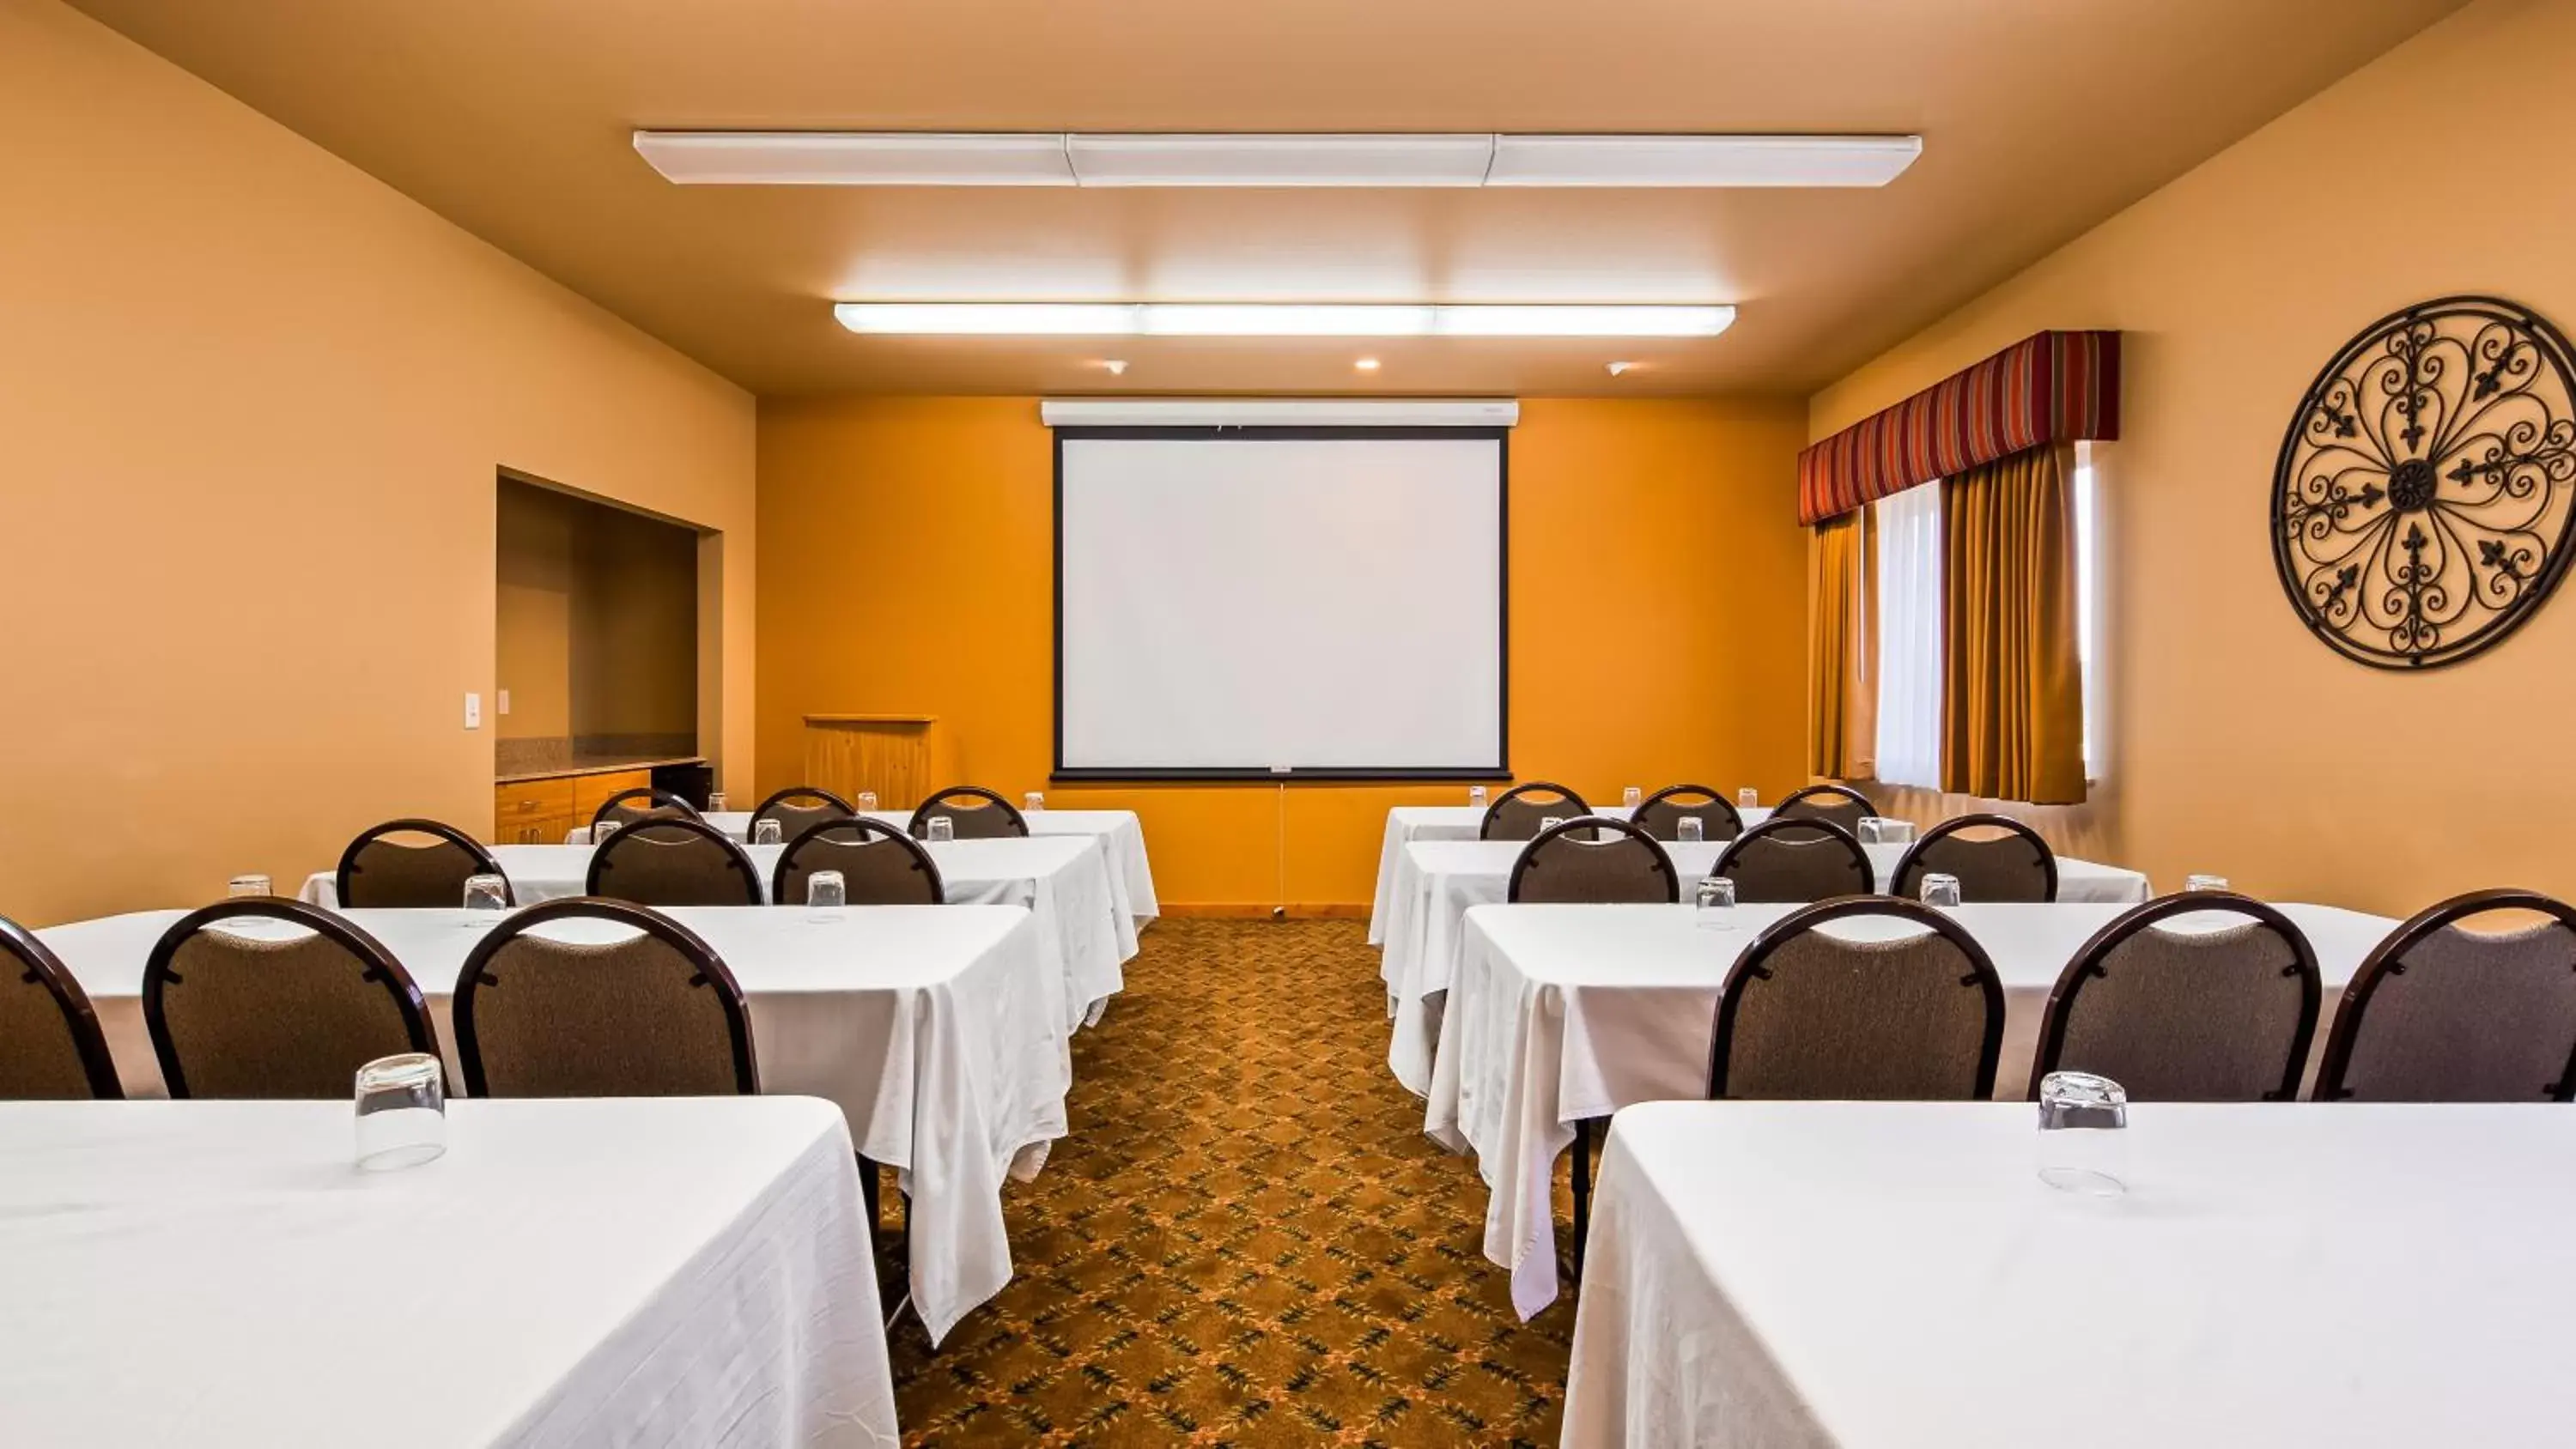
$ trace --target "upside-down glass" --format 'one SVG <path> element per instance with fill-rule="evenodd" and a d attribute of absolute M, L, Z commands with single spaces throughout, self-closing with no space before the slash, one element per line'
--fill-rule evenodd
<path fill-rule="evenodd" d="M 1904 845 L 1913 843 L 1917 837 L 1915 823 L 1910 820 L 1890 817 L 1879 819 L 1879 843 L 1886 845 Z"/>
<path fill-rule="evenodd" d="M 1735 882 L 1731 878 L 1712 875 L 1701 879 L 1696 889 L 1695 925 L 1702 929 L 1731 930 L 1736 928 L 1737 891 Z"/>
<path fill-rule="evenodd" d="M 462 905 L 466 914 L 461 922 L 465 927 L 479 930 L 488 928 L 493 918 L 509 908 L 509 889 L 505 876 L 497 874 L 482 873 L 469 876 L 464 884 Z"/>
<path fill-rule="evenodd" d="M 752 845 L 777 845 L 783 843 L 783 831 L 781 823 L 776 818 L 763 817 L 753 822 Z"/>
<path fill-rule="evenodd" d="M 2187 876 L 2185 887 L 2186 891 L 2225 891 L 2230 888 L 2228 878 L 2212 874 L 2192 874 Z"/>
<path fill-rule="evenodd" d="M 2128 1170 L 2126 1099 L 2124 1090 L 2109 1078 L 2084 1072 L 2060 1071 L 2043 1076 L 2039 1092 L 2037 1172 L 2044 1184 L 2084 1196 L 2109 1197 L 2125 1193 Z"/>
<path fill-rule="evenodd" d="M 595 846 L 605 846 L 616 831 L 621 827 L 621 823 L 613 818 L 604 818 L 594 822 L 590 830 L 591 843 Z"/>
<path fill-rule="evenodd" d="M 1743 787 L 1738 790 L 1737 802 L 1739 809 L 1751 809 L 1760 807 L 1759 791 L 1753 787 Z"/>
<path fill-rule="evenodd" d="M 405 1053 L 369 1061 L 356 1071 L 354 1087 L 356 1165 L 362 1170 L 383 1171 L 410 1167 L 435 1159 L 445 1151 L 445 1096 L 441 1065 L 435 1054 Z"/>
<path fill-rule="evenodd" d="M 1474 785 L 1469 788 L 1468 795 L 1468 802 L 1471 807 L 1482 808 L 1488 804 L 1488 788 L 1483 785 Z"/>
<path fill-rule="evenodd" d="M 1705 839 L 1705 826 L 1703 817 L 1695 815 L 1679 817 L 1676 823 L 1676 837 L 1678 843 L 1702 843 Z"/>
<path fill-rule="evenodd" d="M 1031 791 L 1024 794 L 1023 811 L 1029 813 L 1042 811 L 1045 807 L 1045 797 L 1042 792 Z"/>
<path fill-rule="evenodd" d="M 1926 874 L 1922 879 L 1920 894 L 1922 904 L 1936 908 L 1956 908 L 1962 903 L 1960 882 L 1955 875 L 1935 872 Z"/>
<path fill-rule="evenodd" d="M 832 922 L 840 919 L 847 902 L 845 878 L 842 872 L 831 870 L 817 870 L 807 877 L 807 895 L 808 919 L 817 922 Z"/>
<path fill-rule="evenodd" d="M 708 813 L 724 813 L 727 808 L 727 795 L 721 791 L 713 791 L 709 793 L 706 809 Z"/>
<path fill-rule="evenodd" d="M 1539 828 L 1542 833 L 1555 828 L 1565 823 L 1565 817 L 1555 816 L 1543 816 L 1540 821 Z"/>
<path fill-rule="evenodd" d="M 1863 846 L 1882 844 L 1882 829 L 1886 822 L 1883 818 L 1874 816 L 1864 816 L 1857 823 L 1856 837 Z"/>
<path fill-rule="evenodd" d="M 1643 793 L 1640 787 L 1634 786 L 1623 787 L 1622 796 L 1622 802 L 1625 807 L 1633 810 L 1641 804 L 1643 797 Z"/>
<path fill-rule="evenodd" d="M 270 896 L 274 894 L 272 878 L 265 874 L 249 873 L 230 877 L 227 886 L 227 894 L 229 898 Z"/>
<path fill-rule="evenodd" d="M 875 812 L 878 808 L 878 797 L 875 792 L 870 791 L 859 793 L 855 802 L 857 810 L 861 813 Z"/>
<path fill-rule="evenodd" d="M 945 814 L 932 817 L 927 823 L 927 839 L 932 842 L 948 842 L 954 840 L 954 820 Z"/>

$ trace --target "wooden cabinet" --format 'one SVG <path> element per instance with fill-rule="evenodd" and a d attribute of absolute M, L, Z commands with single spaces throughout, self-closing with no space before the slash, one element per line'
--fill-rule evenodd
<path fill-rule="evenodd" d="M 564 777 L 503 784 L 496 786 L 495 822 L 492 839 L 495 844 L 561 844 L 566 834 L 576 823 L 575 778 Z"/>

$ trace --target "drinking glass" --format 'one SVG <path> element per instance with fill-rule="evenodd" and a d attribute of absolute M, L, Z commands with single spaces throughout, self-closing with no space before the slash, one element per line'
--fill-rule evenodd
<path fill-rule="evenodd" d="M 871 791 L 859 792 L 855 803 L 857 810 L 861 813 L 869 813 L 878 810 L 878 797 L 876 793 Z"/>
<path fill-rule="evenodd" d="M 1623 787 L 1622 802 L 1625 807 L 1633 810 L 1641 804 L 1643 797 L 1643 793 L 1640 787 L 1634 786 Z"/>
<path fill-rule="evenodd" d="M 708 813 L 724 813 L 727 808 L 727 795 L 721 791 L 711 791 L 709 795 L 706 808 Z"/>
<path fill-rule="evenodd" d="M 1743 787 L 1738 790 L 1737 801 L 1739 809 L 1749 809 L 1758 808 L 1760 803 L 1758 790 L 1753 787 Z"/>
<path fill-rule="evenodd" d="M 833 870 L 819 870 L 808 875 L 807 894 L 808 919 L 817 922 L 831 922 L 841 919 L 841 913 L 847 902 L 845 879 L 843 873 Z"/>
<path fill-rule="evenodd" d="M 927 822 L 927 839 L 932 842 L 948 842 L 954 840 L 954 823 L 951 817 L 944 815 L 936 815 Z"/>
<path fill-rule="evenodd" d="M 1031 791 L 1024 794 L 1023 813 L 1043 811 L 1045 805 L 1045 798 L 1043 792 Z"/>
<path fill-rule="evenodd" d="M 356 1070 L 354 1088 L 356 1163 L 361 1170 L 382 1171 L 406 1168 L 433 1160 L 446 1151 L 443 1074 L 438 1056 L 425 1053 L 406 1053 L 371 1060 Z"/>
<path fill-rule="evenodd" d="M 1879 843 L 1886 845 L 1905 845 L 1913 843 L 1916 838 L 1916 825 L 1912 820 L 1892 818 L 1880 818 L 1879 825 Z"/>
<path fill-rule="evenodd" d="M 2192 874 L 2186 877 L 2185 891 L 2225 891 L 2230 888 L 2228 878 L 2213 874 Z"/>
<path fill-rule="evenodd" d="M 590 841 L 595 846 L 605 846 L 613 835 L 621 826 L 621 822 L 613 818 L 604 818 L 595 822 L 590 830 Z"/>
<path fill-rule="evenodd" d="M 249 873 L 231 877 L 227 886 L 227 896 L 232 898 L 247 897 L 266 897 L 274 894 L 272 878 L 267 874 Z"/>
<path fill-rule="evenodd" d="M 753 822 L 752 844 L 765 846 L 781 844 L 783 840 L 782 825 L 776 818 L 764 817 Z"/>
<path fill-rule="evenodd" d="M 463 889 L 463 907 L 466 914 L 461 922 L 467 929 L 486 930 L 499 913 L 506 911 L 509 905 L 509 888 L 505 877 L 499 874 L 484 873 L 468 876 Z"/>
<path fill-rule="evenodd" d="M 1737 885 L 1731 878 L 1712 875 L 1701 879 L 1696 890 L 1695 925 L 1702 929 L 1731 930 L 1736 929 Z"/>
<path fill-rule="evenodd" d="M 2040 1083 L 2037 1166 L 2038 1177 L 2051 1187 L 2085 1196 L 2114 1197 L 2127 1191 L 2126 1094 L 2116 1081 L 2091 1073 L 2060 1071 L 2047 1074 Z"/>
<path fill-rule="evenodd" d="M 1545 816 L 1541 818 L 1539 828 L 1542 833 L 1555 828 L 1565 823 L 1565 817 L 1553 816 Z"/>
<path fill-rule="evenodd" d="M 1488 788 L 1483 785 L 1474 785 L 1469 788 L 1468 795 L 1468 802 L 1471 807 L 1482 808 L 1488 804 Z"/>
<path fill-rule="evenodd" d="M 1857 838 L 1862 845 L 1874 845 L 1882 843 L 1882 829 L 1887 822 L 1882 817 L 1864 816 L 1857 823 Z"/>
<path fill-rule="evenodd" d="M 1961 905 L 1961 887 L 1957 876 L 1944 873 L 1927 873 L 1921 883 L 1921 901 L 1924 905 L 1936 908 L 1955 908 Z"/>
<path fill-rule="evenodd" d="M 1678 843 L 1702 843 L 1705 838 L 1705 826 L 1703 817 L 1695 815 L 1680 817 L 1676 823 L 1676 834 Z"/>

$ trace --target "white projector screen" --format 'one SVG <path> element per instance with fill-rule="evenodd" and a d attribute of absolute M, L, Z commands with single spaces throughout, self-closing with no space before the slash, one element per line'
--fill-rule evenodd
<path fill-rule="evenodd" d="M 1061 429 L 1057 430 L 1057 776 L 1064 779 L 1499 777 L 1505 756 L 1505 437 L 1499 429 Z"/>

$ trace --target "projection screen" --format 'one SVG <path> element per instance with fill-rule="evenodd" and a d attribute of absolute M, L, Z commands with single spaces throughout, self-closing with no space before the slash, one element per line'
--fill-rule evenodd
<path fill-rule="evenodd" d="M 1504 772 L 1506 435 L 1489 428 L 1059 428 L 1056 432 L 1057 778 L 1070 779 L 1477 778 Z"/>

